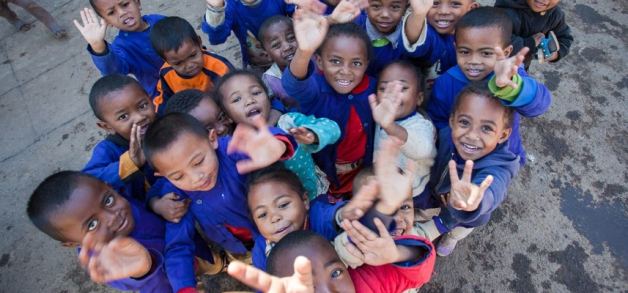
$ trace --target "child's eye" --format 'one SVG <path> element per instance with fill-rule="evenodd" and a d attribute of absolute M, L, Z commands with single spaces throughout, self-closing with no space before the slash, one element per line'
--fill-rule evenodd
<path fill-rule="evenodd" d="M 466 119 L 461 119 L 460 121 L 459 119 L 459 124 L 466 126 L 470 124 L 469 123 Z"/>
<path fill-rule="evenodd" d="M 352 63 L 354 67 L 355 66 L 357 67 L 362 66 L 362 62 L 356 61 Z"/>
<path fill-rule="evenodd" d="M 371 8 L 374 9 L 379 9 L 382 7 L 379 5 L 371 5 Z"/>
<path fill-rule="evenodd" d="M 88 231 L 92 231 L 96 229 L 98 227 L 99 221 L 98 219 L 95 219 L 90 222 L 89 221 L 88 228 L 87 226 Z"/>
<path fill-rule="evenodd" d="M 435 7 L 441 4 L 440 3 L 439 1 L 434 1 L 433 3 L 433 7 Z"/>
<path fill-rule="evenodd" d="M 175 62 L 170 65 L 174 66 L 178 66 L 181 65 L 181 62 Z"/>
<path fill-rule="evenodd" d="M 404 92 L 408 90 L 410 88 L 408 87 L 402 87 L 402 92 Z"/>
<path fill-rule="evenodd" d="M 233 103 L 237 103 L 242 99 L 239 97 L 237 97 L 233 99 L 232 102 Z"/>
<path fill-rule="evenodd" d="M 143 110 L 147 108 L 148 106 L 148 104 L 146 103 L 144 103 L 140 105 L 139 109 Z"/>
<path fill-rule="evenodd" d="M 279 48 L 280 47 L 280 43 L 276 42 L 278 43 L 275 43 L 271 44 L 271 48 Z"/>
<path fill-rule="evenodd" d="M 332 271 L 331 275 L 330 275 L 332 279 L 336 279 L 336 278 L 340 277 L 341 273 L 342 275 L 342 270 L 338 269 L 333 271 Z"/>
<path fill-rule="evenodd" d="M 402 7 L 398 5 L 394 5 L 393 4 L 392 9 L 397 10 L 401 8 Z"/>
<path fill-rule="evenodd" d="M 178 181 L 182 179 L 183 177 L 183 175 L 181 175 L 179 176 L 171 179 L 174 181 Z"/>
<path fill-rule="evenodd" d="M 410 208 L 410 206 L 406 204 L 406 205 L 401 206 L 400 209 L 401 210 L 409 210 Z"/>
<path fill-rule="evenodd" d="M 380 88 L 379 86 L 378 91 L 383 92 L 384 92 L 386 88 L 383 86 L 381 87 Z"/>
<path fill-rule="evenodd" d="M 280 210 L 281 209 L 283 209 L 287 207 L 290 203 L 291 202 L 286 202 L 279 205 Z"/>
<path fill-rule="evenodd" d="M 451 6 L 458 7 L 456 6 L 460 6 L 463 5 L 459 2 L 455 2 L 455 1 L 451 3 Z"/>
<path fill-rule="evenodd" d="M 262 218 L 266 217 L 267 213 L 265 212 L 263 213 L 262 213 L 256 217 L 259 219 L 263 219 Z"/>
<path fill-rule="evenodd" d="M 294 42 L 296 42 L 296 40 L 295 36 L 291 36 L 287 38 L 287 41 L 291 43 Z"/>
<path fill-rule="evenodd" d="M 469 52 L 465 50 L 461 50 L 457 52 L 462 55 L 467 55 L 468 53 Z"/>
<path fill-rule="evenodd" d="M 108 12 L 107 10 L 106 15 L 113 15 L 114 12 L 111 10 L 109 11 Z"/>
<path fill-rule="evenodd" d="M 114 196 L 110 196 L 105 199 L 105 206 L 109 207 L 113 205 L 114 201 Z"/>
<path fill-rule="evenodd" d="M 338 60 L 333 59 L 329 61 L 330 63 L 335 64 L 340 64 L 340 61 Z"/>
<path fill-rule="evenodd" d="M 210 125 L 206 125 L 205 127 L 208 132 L 209 132 L 214 128 Z"/>
<path fill-rule="evenodd" d="M 482 130 L 487 131 L 493 131 L 492 127 L 488 126 L 484 125 L 486 126 L 482 126 Z"/>
<path fill-rule="evenodd" d="M 128 114 L 124 114 L 120 116 L 119 115 L 118 120 L 123 120 L 127 118 L 128 118 L 129 115 Z"/>
<path fill-rule="evenodd" d="M 488 57 L 493 55 L 493 52 L 482 52 L 483 57 L 484 56 L 487 56 Z"/>
<path fill-rule="evenodd" d="M 219 115 L 218 120 L 219 122 L 223 122 L 226 118 L 225 119 L 225 114 L 221 112 Z"/>
<path fill-rule="evenodd" d="M 252 95 L 256 96 L 262 93 L 259 91 L 254 91 L 253 90 Z"/>
<path fill-rule="evenodd" d="M 201 165 L 204 161 L 204 156 L 202 159 L 195 164 L 195 166 L 197 166 Z"/>

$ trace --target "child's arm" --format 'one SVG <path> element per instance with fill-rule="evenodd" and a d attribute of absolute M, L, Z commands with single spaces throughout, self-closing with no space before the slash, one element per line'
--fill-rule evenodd
<path fill-rule="evenodd" d="M 153 103 L 155 106 L 155 110 L 158 115 L 162 115 L 165 108 L 166 102 L 167 104 L 168 99 L 174 95 L 174 91 L 169 86 L 164 74 L 163 75 L 160 69 L 160 76 L 159 80 L 157 84 L 157 89 L 158 95 L 153 99 Z"/>
<path fill-rule="evenodd" d="M 137 178 L 136 176 L 143 176 L 143 175 L 139 167 L 135 165 L 130 156 L 130 152 L 126 151 L 120 155 L 120 150 L 116 147 L 112 147 L 113 143 L 105 140 L 99 143 L 94 149 L 92 156 L 90 160 L 81 171 L 90 174 L 110 184 L 114 189 L 123 187 L 127 183 Z"/>
<path fill-rule="evenodd" d="M 385 90 L 384 94 L 380 95 L 379 101 L 375 94 L 372 94 L 368 97 L 370 106 L 372 110 L 374 121 L 379 124 L 382 128 L 390 137 L 394 137 L 403 143 L 407 142 L 408 133 L 405 129 L 395 122 L 395 115 L 401 103 L 400 97 L 402 88 L 402 83 L 398 81 L 394 81 L 387 84 Z"/>
<path fill-rule="evenodd" d="M 454 78 L 450 74 L 446 73 L 436 79 L 434 83 L 429 102 L 428 101 L 427 112 L 437 130 L 443 129 L 449 125 L 449 118 L 456 94 L 452 92 Z M 457 70 L 457 67 L 453 68 Z"/>
<path fill-rule="evenodd" d="M 493 176 L 489 175 L 483 180 L 479 187 L 471 182 L 474 162 L 470 160 L 467 160 L 463 172 L 462 178 L 459 179 L 455 161 L 451 160 L 448 165 L 450 174 L 451 188 L 447 201 L 448 206 L 456 210 L 460 210 L 470 212 L 477 210 L 484 197 L 485 191 L 491 184 L 493 180 Z"/>
<path fill-rule="evenodd" d="M 194 260 L 195 244 L 193 240 L 195 231 L 193 213 L 186 213 L 179 223 L 166 222 L 166 244 L 164 250 L 166 271 L 174 292 L 178 292 L 183 289 L 191 288 L 195 288 L 197 282 L 196 281 L 194 269 Z"/>
<path fill-rule="evenodd" d="M 402 32 L 402 36 L 404 44 L 403 48 L 407 46 L 410 47 L 415 47 L 410 52 L 417 48 L 414 44 L 419 40 L 421 36 L 425 37 L 427 29 L 426 15 L 433 5 L 433 0 L 410 0 L 410 6 L 412 11 L 402 22 L 403 29 Z M 408 42 L 406 45 L 406 41 Z"/>
<path fill-rule="evenodd" d="M 206 11 L 202 25 L 202 29 L 209 37 L 210 44 L 215 45 L 221 44 L 225 42 L 231 33 L 232 25 L 234 16 L 233 13 L 225 0 L 206 0 Z"/>
<path fill-rule="evenodd" d="M 362 0 L 341 0 L 331 13 L 327 18 L 329 25 L 337 24 L 346 23 L 353 21 L 359 16 L 362 10 L 368 6 L 368 1 Z"/>
<path fill-rule="evenodd" d="M 279 278 L 239 261 L 231 262 L 228 268 L 228 274 L 247 285 L 263 292 L 282 293 L 314 293 L 313 281 L 311 263 L 306 257 L 299 256 L 295 259 L 294 266 L 294 274 L 290 277 Z"/>
<path fill-rule="evenodd" d="M 181 200 L 180 196 L 173 192 L 169 192 L 162 197 L 154 197 L 150 198 L 148 203 L 149 207 L 154 213 L 159 215 L 169 222 L 178 223 L 181 219 L 187 212 L 189 208 L 190 203 L 190 199 L 188 198 Z"/>
<path fill-rule="evenodd" d="M 339 139 L 341 132 L 337 123 L 326 118 L 317 118 L 312 115 L 308 116 L 298 113 L 288 113 L 283 115 L 278 124 L 279 127 L 293 135 L 302 148 L 307 152 L 311 153 L 315 153 L 321 150 L 328 145 L 334 144 Z"/>
<path fill-rule="evenodd" d="M 322 44 L 328 29 L 328 23 L 325 17 L 321 16 L 309 11 L 297 10 L 294 15 L 294 32 L 297 39 L 298 46 L 294 57 L 290 64 L 289 69 L 292 74 L 296 79 L 301 80 L 306 78 L 308 71 L 308 66 L 312 56 L 317 48 Z"/>

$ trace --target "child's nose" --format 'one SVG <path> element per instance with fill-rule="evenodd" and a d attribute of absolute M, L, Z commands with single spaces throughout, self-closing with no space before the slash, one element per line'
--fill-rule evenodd
<path fill-rule="evenodd" d="M 276 223 L 282 219 L 282 216 L 278 213 L 276 213 L 271 216 L 271 221 L 272 223 Z"/>

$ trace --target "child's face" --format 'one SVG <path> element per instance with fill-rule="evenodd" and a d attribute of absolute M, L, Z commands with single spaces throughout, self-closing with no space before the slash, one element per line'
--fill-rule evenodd
<path fill-rule="evenodd" d="M 312 269 L 313 283 L 316 293 L 321 292 L 335 292 L 352 293 L 356 292 L 355 287 L 347 269 L 330 243 L 323 240 L 325 239 L 316 238 L 310 245 L 306 247 L 302 245 L 289 251 L 284 255 L 282 255 L 281 260 L 283 264 L 275 274 L 279 277 L 286 277 L 294 275 L 294 268 L 293 263 L 297 256 L 304 256 L 310 260 Z"/>
<path fill-rule="evenodd" d="M 195 118 L 205 126 L 208 131 L 214 129 L 218 137 L 222 137 L 227 136 L 232 134 L 233 130 L 233 122 L 219 107 L 212 99 L 208 98 L 203 98 L 199 103 L 196 108 L 192 109 L 188 114 L 189 114 Z"/>
<path fill-rule="evenodd" d="M 404 14 L 407 8 L 407 0 L 370 0 L 367 9 L 367 15 L 372 25 L 380 32 L 385 34 L 389 34 L 395 31 L 396 28 Z"/>
<path fill-rule="evenodd" d="M 254 77 L 246 75 L 237 75 L 224 82 L 221 88 L 222 102 L 227 114 L 236 124 L 243 123 L 253 125 L 252 120 L 255 116 L 261 115 L 266 122 L 270 114 L 270 101 L 262 85 Z"/>
<path fill-rule="evenodd" d="M 390 236 L 396 237 L 401 235 L 405 235 L 409 234 L 413 227 L 414 219 L 414 209 L 412 196 L 404 201 L 402 205 L 399 209 L 397 213 L 394 217 L 397 225 L 396 232 L 395 230 Z"/>
<path fill-rule="evenodd" d="M 133 124 L 136 124 L 141 127 L 140 133 L 143 136 L 149 125 L 156 119 L 156 114 L 154 110 L 154 106 L 149 97 L 137 84 L 130 84 L 121 89 L 110 93 L 107 97 L 103 98 L 104 102 L 99 102 L 100 112 L 100 116 L 102 116 L 102 121 L 98 121 L 97 125 L 106 131 L 110 134 L 118 134 L 129 141 Z"/>
<path fill-rule="evenodd" d="M 494 47 L 499 47 L 504 48 L 506 44 L 502 44 L 500 38 L 501 32 L 499 28 L 495 27 L 487 27 L 483 28 L 469 28 L 463 29 L 456 34 L 456 54 L 458 64 L 466 77 L 471 81 L 480 81 L 484 79 L 493 72 L 497 57 L 494 51 Z M 509 46 L 504 49 L 505 56 L 509 56 L 513 46 Z"/>
<path fill-rule="evenodd" d="M 271 25 L 264 33 L 264 37 L 263 38 L 264 42 L 262 45 L 271 58 L 278 66 L 282 70 L 286 68 L 292 60 L 296 51 L 297 43 L 293 29 L 290 23 L 283 21 Z"/>
<path fill-rule="evenodd" d="M 185 41 L 178 49 L 176 52 L 172 50 L 164 52 L 165 61 L 179 74 L 192 77 L 201 73 L 203 67 L 204 61 L 202 50 L 200 45 L 198 45 L 191 41 Z M 199 41 L 200 43 L 200 36 Z"/>
<path fill-rule="evenodd" d="M 219 166 L 215 151 L 218 146 L 215 131 L 210 131 L 207 137 L 200 138 L 189 133 L 184 133 L 180 134 L 176 141 L 172 143 L 170 147 L 163 151 L 154 155 L 152 162 L 160 175 L 165 177 L 178 188 L 187 191 L 206 191 L 210 190 L 215 186 L 217 179 Z"/>
<path fill-rule="evenodd" d="M 339 94 L 346 94 L 351 92 L 361 81 L 367 68 L 369 63 L 366 46 L 371 44 L 363 44 L 362 40 L 353 37 L 337 36 L 327 42 L 326 46 L 322 49 L 320 55 L 316 55 L 316 59 L 318 66 L 324 73 L 325 78 L 328 84 Z"/>
<path fill-rule="evenodd" d="M 147 28 L 147 24 L 141 19 L 141 9 L 140 0 L 98 0 L 94 2 L 94 6 L 97 13 L 100 16 L 110 25 L 122 31 L 135 32 L 142 31 Z"/>
<path fill-rule="evenodd" d="M 505 122 L 505 108 L 499 101 L 493 100 L 473 94 L 468 94 L 461 102 L 458 108 L 450 118 L 450 126 L 452 130 L 452 137 L 455 147 L 462 159 L 474 161 L 483 157 L 493 151 L 498 143 L 502 143 L 507 140 L 512 130 L 511 128 L 507 128 Z"/>
<path fill-rule="evenodd" d="M 127 236 L 135 229 L 135 224 L 131 207 L 129 202 L 112 189 L 109 185 L 101 181 L 90 178 L 81 178 L 78 184 L 79 185 L 72 193 L 68 201 L 63 206 L 58 208 L 50 217 L 50 221 L 57 230 L 58 228 L 59 234 L 68 241 L 61 244 L 67 246 L 79 246 L 83 239 L 87 233 L 96 233 L 96 238 L 106 243 L 117 236 Z"/>
<path fill-rule="evenodd" d="M 472 2 L 472 0 L 435 0 L 432 7 L 428 12 L 426 17 L 429 24 L 441 35 L 452 34 L 455 32 L 455 27 L 456 23 L 466 12 L 479 6 L 477 2 Z"/>
<path fill-rule="evenodd" d="M 527 5 L 531 8 L 530 9 L 537 13 L 549 10 L 555 7 L 562 0 L 526 0 Z"/>
<path fill-rule="evenodd" d="M 269 181 L 255 185 L 248 193 L 248 205 L 254 221 L 260 232 L 265 238 L 273 242 L 277 242 L 283 238 L 286 234 L 296 230 L 302 230 L 304 227 L 309 207 L 307 196 L 303 197 L 298 194 L 285 183 L 274 181 Z"/>
<path fill-rule="evenodd" d="M 401 103 L 394 118 L 399 119 L 407 116 L 416 110 L 417 106 L 423 101 L 423 93 L 419 88 L 414 77 L 416 74 L 409 69 L 395 64 L 388 67 L 382 72 L 378 85 L 378 97 L 380 97 L 385 91 L 387 84 L 394 81 L 400 81 L 403 85 L 401 99 Z"/>

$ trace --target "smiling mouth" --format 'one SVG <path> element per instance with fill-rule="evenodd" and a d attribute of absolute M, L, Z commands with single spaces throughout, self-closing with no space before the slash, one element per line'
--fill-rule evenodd
<path fill-rule="evenodd" d="M 118 232 L 122 231 L 128 226 L 128 222 L 129 222 L 126 216 L 124 216 L 124 218 L 121 223 L 117 230 L 115 231 Z"/>
<path fill-rule="evenodd" d="M 186 75 L 193 76 L 199 73 L 201 69 L 200 67 L 197 68 L 193 70 L 187 72 L 189 73 Z"/>
<path fill-rule="evenodd" d="M 256 116 L 261 115 L 261 111 L 258 109 L 253 109 L 249 111 L 246 116 L 248 117 L 246 118 L 252 118 Z"/>
<path fill-rule="evenodd" d="M 471 76 L 475 77 L 480 75 L 482 72 L 482 70 L 478 69 L 467 69 L 467 73 Z"/>
<path fill-rule="evenodd" d="M 288 55 L 283 59 L 290 61 L 293 60 L 295 53 L 292 53 Z"/>
<path fill-rule="evenodd" d="M 465 152 L 470 153 L 474 153 L 479 151 L 480 149 L 481 148 L 473 145 L 462 143 L 462 147 Z"/>
<path fill-rule="evenodd" d="M 145 125 L 140 127 L 140 134 L 143 135 L 146 133 L 147 129 L 150 125 L 150 123 L 148 123 Z"/>
<path fill-rule="evenodd" d="M 436 26 L 440 28 L 445 28 L 451 26 L 453 22 L 451 21 L 443 20 L 439 20 L 441 21 L 435 21 Z"/>
<path fill-rule="evenodd" d="M 211 185 L 211 181 L 209 177 L 204 181 L 203 180 L 203 184 L 202 184 L 197 188 L 195 189 L 202 190 L 207 188 Z"/>
<path fill-rule="evenodd" d="M 378 25 L 381 27 L 387 28 L 391 26 L 392 24 L 392 22 L 378 22 Z"/>
<path fill-rule="evenodd" d="M 392 237 L 397 237 L 403 235 L 405 231 L 405 229 L 397 228 L 399 229 L 397 229 L 392 233 L 391 234 Z"/>
<path fill-rule="evenodd" d="M 350 80 L 336 80 L 337 84 L 341 86 L 342 87 L 347 87 L 353 82 Z"/>
<path fill-rule="evenodd" d="M 275 234 L 283 234 L 289 232 L 288 230 L 293 226 L 289 225 L 285 227 L 277 230 L 276 229 Z"/>

